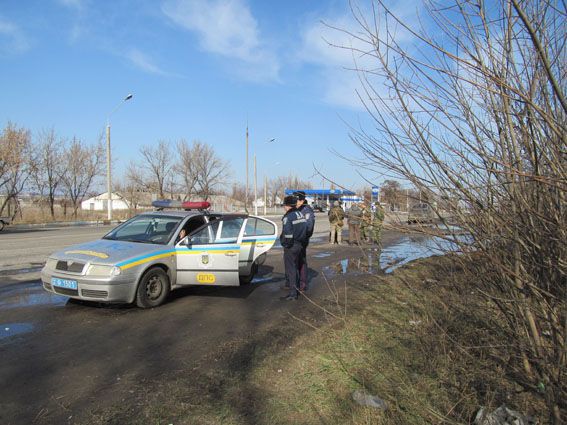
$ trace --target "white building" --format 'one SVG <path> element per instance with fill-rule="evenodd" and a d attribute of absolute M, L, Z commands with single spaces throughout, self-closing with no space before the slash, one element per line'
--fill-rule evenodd
<path fill-rule="evenodd" d="M 81 210 L 100 211 L 107 211 L 108 196 L 106 192 L 81 202 Z M 112 210 L 125 210 L 130 208 L 126 200 L 118 193 L 112 193 Z"/>

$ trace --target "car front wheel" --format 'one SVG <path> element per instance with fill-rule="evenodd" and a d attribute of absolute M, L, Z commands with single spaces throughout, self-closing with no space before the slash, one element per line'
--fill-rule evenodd
<path fill-rule="evenodd" d="M 146 272 L 140 281 L 137 291 L 136 301 L 136 305 L 141 308 L 151 308 L 156 307 L 162 304 L 168 296 L 170 289 L 169 279 L 165 271 L 158 267 L 154 267 Z"/>

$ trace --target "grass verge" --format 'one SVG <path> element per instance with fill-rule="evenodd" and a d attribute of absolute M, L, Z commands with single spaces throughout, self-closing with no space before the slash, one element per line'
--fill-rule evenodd
<path fill-rule="evenodd" d="M 546 423 L 545 406 L 541 398 L 516 383 L 507 366 L 507 348 L 504 335 L 498 335 L 500 315 L 473 287 L 449 257 L 438 257 L 415 262 L 391 275 L 365 275 L 328 281 L 329 295 L 315 305 L 305 301 L 306 311 L 301 317 L 290 317 L 278 326 L 241 340 L 231 341 L 190 371 L 180 373 L 173 379 L 153 383 L 138 394 L 136 399 L 108 410 L 92 413 L 88 423 L 258 424 L 390 424 L 471 423 L 481 405 L 493 410 L 502 404 L 540 419 L 540 423 Z M 360 406 L 352 401 L 351 393 L 362 388 L 386 401 L 388 408 L 383 411 Z"/>

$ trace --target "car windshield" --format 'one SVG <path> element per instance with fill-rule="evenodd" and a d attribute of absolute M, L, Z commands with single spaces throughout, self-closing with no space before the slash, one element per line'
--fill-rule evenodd
<path fill-rule="evenodd" d="M 172 237 L 183 217 L 156 215 L 140 215 L 135 217 L 116 228 L 103 237 L 103 239 L 125 241 L 141 243 L 162 244 L 167 244 Z"/>

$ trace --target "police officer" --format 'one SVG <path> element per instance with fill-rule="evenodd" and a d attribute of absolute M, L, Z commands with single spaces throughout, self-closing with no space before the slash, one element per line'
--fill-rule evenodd
<path fill-rule="evenodd" d="M 303 247 L 307 240 L 307 225 L 306 220 L 301 212 L 296 208 L 297 202 L 297 197 L 293 196 L 285 196 L 283 205 L 286 211 L 282 219 L 282 232 L 280 236 L 280 242 L 284 250 L 284 263 L 286 279 L 289 285 L 289 292 L 287 296 L 279 298 L 283 300 L 295 300 L 298 298 L 299 282 L 299 262 Z"/>
<path fill-rule="evenodd" d="M 300 289 L 301 291 L 305 291 L 309 289 L 308 282 L 307 246 L 314 230 L 315 222 L 315 214 L 312 208 L 306 203 L 306 195 L 304 191 L 297 191 L 292 194 L 297 197 L 297 209 L 301 212 L 305 219 L 307 224 L 307 239 L 303 247 L 300 258 L 299 267 Z"/>

